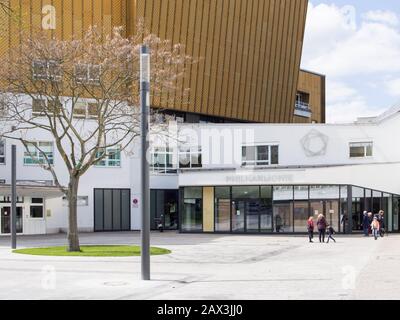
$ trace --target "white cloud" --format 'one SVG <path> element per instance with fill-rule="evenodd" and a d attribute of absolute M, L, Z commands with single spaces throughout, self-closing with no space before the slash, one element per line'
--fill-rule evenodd
<path fill-rule="evenodd" d="M 389 25 L 394 26 L 398 26 L 399 24 L 399 18 L 396 13 L 389 11 L 378 10 L 374 11 L 368 11 L 367 13 L 363 14 L 363 19 L 370 21 L 389 24 Z"/>
<path fill-rule="evenodd" d="M 349 86 L 345 83 L 333 81 L 327 83 L 327 104 L 328 106 L 326 114 L 327 122 L 332 123 L 348 123 L 357 120 L 357 118 L 362 117 L 376 116 L 380 113 L 375 109 L 369 106 L 366 98 L 359 94 L 357 90 Z"/>
<path fill-rule="evenodd" d="M 392 25 L 385 23 L 363 19 L 359 26 L 358 26 L 348 13 L 341 8 L 334 6 L 320 5 L 316 6 L 310 5 L 306 28 L 303 61 L 303 67 L 334 76 L 344 76 L 358 74 L 373 74 L 379 72 L 387 72 L 400 71 L 400 31 Z"/>
<path fill-rule="evenodd" d="M 348 122 L 360 117 L 377 115 L 386 110 L 381 108 L 386 102 L 389 107 L 393 102 L 385 91 L 393 96 L 400 96 L 400 19 L 394 12 L 381 10 L 364 12 L 360 14 L 357 22 L 356 8 L 352 6 L 339 7 L 333 4 L 324 4 L 314 5 L 310 2 L 308 12 L 303 50 L 302 67 L 306 69 L 325 74 L 327 78 L 327 122 Z"/>
<path fill-rule="evenodd" d="M 391 95 L 396 97 L 400 97 L 400 78 L 396 79 L 394 79 L 386 81 L 385 83 L 387 92 Z"/>
<path fill-rule="evenodd" d="M 335 81 L 328 81 L 326 85 L 326 89 L 328 94 L 327 97 L 328 101 L 331 103 L 341 102 L 349 100 L 350 98 L 354 98 L 357 94 L 357 92 L 355 89 L 348 86 L 344 83 L 339 82 Z"/>

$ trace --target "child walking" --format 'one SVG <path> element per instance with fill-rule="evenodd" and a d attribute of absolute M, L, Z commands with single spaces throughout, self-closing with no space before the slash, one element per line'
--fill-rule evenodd
<path fill-rule="evenodd" d="M 328 244 L 330 239 L 332 239 L 336 244 L 336 240 L 333 238 L 333 234 L 337 233 L 336 232 L 332 226 L 330 225 L 327 226 L 328 236 L 327 242 Z"/>
<path fill-rule="evenodd" d="M 380 224 L 378 220 L 378 218 L 376 215 L 373 219 L 372 224 L 371 222 L 371 227 L 373 235 L 375 239 L 376 241 L 378 237 L 378 233 L 380 229 Z"/>

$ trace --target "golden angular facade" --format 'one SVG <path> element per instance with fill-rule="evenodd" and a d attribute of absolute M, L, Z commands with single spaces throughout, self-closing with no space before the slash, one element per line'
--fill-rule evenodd
<path fill-rule="evenodd" d="M 73 35 L 78 36 L 91 25 L 103 26 L 110 30 L 114 26 L 124 26 L 128 35 L 134 33 L 137 20 L 143 18 L 148 29 L 159 37 L 183 44 L 187 54 L 199 59 L 198 63 L 191 65 L 179 85 L 183 89 L 190 88 L 190 97 L 186 101 L 178 97 L 163 99 L 163 95 L 152 100 L 153 107 L 219 117 L 234 120 L 256 122 L 296 122 L 294 115 L 296 95 L 299 81 L 300 65 L 308 0 L 10 0 L 10 5 L 21 18 L 16 23 L 8 19 L 8 23 L 3 23 L 1 33 L 0 54 L 19 42 L 18 30 L 23 28 L 32 32 L 41 26 L 48 12 L 42 10 L 48 4 L 55 8 L 55 28 L 49 32 L 62 39 L 68 39 Z M 5 13 L 1 11 L 0 16 L 1 21 L 7 21 Z"/>

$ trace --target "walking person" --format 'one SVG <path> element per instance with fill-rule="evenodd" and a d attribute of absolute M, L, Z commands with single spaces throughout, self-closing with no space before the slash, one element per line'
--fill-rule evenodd
<path fill-rule="evenodd" d="M 380 225 L 377 217 L 376 216 L 373 218 L 373 222 L 371 223 L 371 227 L 373 235 L 375 239 L 376 241 L 378 237 L 379 228 L 380 230 Z"/>
<path fill-rule="evenodd" d="M 379 229 L 379 235 L 382 237 L 384 237 L 385 231 L 385 226 L 384 211 L 382 210 L 380 210 L 378 214 L 378 219 L 380 228 Z"/>
<path fill-rule="evenodd" d="M 319 242 L 325 242 L 325 236 L 327 224 L 326 220 L 323 214 L 320 214 L 318 217 L 317 222 L 317 226 L 319 234 Z"/>
<path fill-rule="evenodd" d="M 314 221 L 312 216 L 310 217 L 309 218 L 307 222 L 307 227 L 309 238 L 309 242 L 312 243 L 314 242 L 312 240 L 313 238 L 315 225 L 314 227 Z"/>
<path fill-rule="evenodd" d="M 373 233 L 372 232 L 371 224 L 373 220 L 373 216 L 372 212 L 368 212 L 368 222 L 369 220 L 368 233 L 369 235 Z"/>
<path fill-rule="evenodd" d="M 275 219 L 275 223 L 276 231 L 278 234 L 281 230 L 282 226 L 282 219 L 280 215 L 278 215 L 280 214 L 276 215 Z"/>
<path fill-rule="evenodd" d="M 367 211 L 364 211 L 363 214 L 362 226 L 363 228 L 364 236 L 367 237 L 369 236 L 369 227 L 371 223 L 369 220 L 368 214 Z"/>
<path fill-rule="evenodd" d="M 328 244 L 330 239 L 332 239 L 336 244 L 336 240 L 333 238 L 333 234 L 337 233 L 336 232 L 332 226 L 330 225 L 327 226 L 328 236 L 327 242 Z"/>

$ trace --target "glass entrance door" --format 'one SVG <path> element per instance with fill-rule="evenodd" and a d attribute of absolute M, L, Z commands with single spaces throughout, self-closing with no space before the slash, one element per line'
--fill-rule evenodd
<path fill-rule="evenodd" d="M 178 204 L 179 194 L 178 190 L 157 190 L 153 189 L 150 194 L 151 206 L 150 204 L 151 222 L 151 230 L 158 230 L 161 223 L 163 229 L 170 230 L 178 230 Z"/>
<path fill-rule="evenodd" d="M 4 234 L 9 234 L 11 231 L 11 207 L 2 207 L 1 210 L 1 233 Z M 17 207 L 17 214 L 16 225 L 17 233 L 21 233 L 23 232 L 22 213 L 22 207 Z"/>
<path fill-rule="evenodd" d="M 255 199 L 237 199 L 233 201 L 232 224 L 232 232 L 247 232 L 251 233 L 258 232 L 271 232 L 273 228 L 272 213 L 272 205 L 267 201 Z"/>

